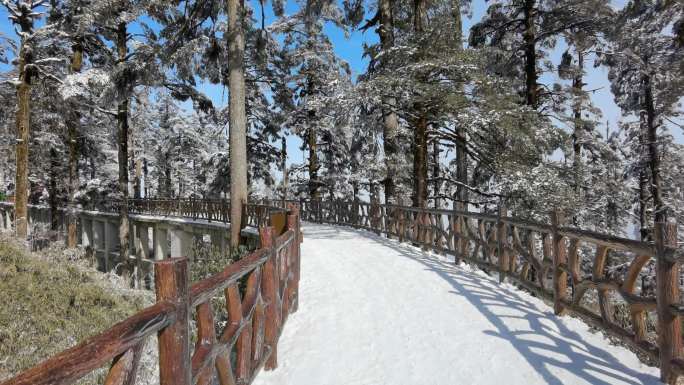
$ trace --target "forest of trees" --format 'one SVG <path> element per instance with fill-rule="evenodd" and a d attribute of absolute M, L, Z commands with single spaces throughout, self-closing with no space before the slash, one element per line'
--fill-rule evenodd
<path fill-rule="evenodd" d="M 684 146 L 674 140 L 673 130 L 683 130 L 681 101 L 684 96 L 684 3 L 676 0 L 630 0 L 620 6 L 605 0 L 502 0 L 483 3 L 486 12 L 465 34 L 462 26 L 475 4 L 468 0 L 290 0 L 253 1 L 231 0 L 0 0 L 15 34 L 0 36 L 0 164 L 0 193 L 15 197 L 18 220 L 27 202 L 69 207 L 142 197 L 231 198 L 231 223 L 240 223 L 241 203 L 264 198 L 358 199 L 422 207 L 494 210 L 503 202 L 515 215 L 545 219 L 551 209 L 563 209 L 573 225 L 631 237 L 632 223 L 643 241 L 650 239 L 654 222 L 674 220 L 684 225 Z M 363 45 L 369 65 L 358 77 L 336 53 L 325 26 L 377 34 L 377 43 Z M 585 79 L 594 66 L 607 69 L 613 97 L 623 116 L 619 122 L 606 122 Z M 205 90 L 223 86 L 230 102 L 219 107 Z M 121 244 L 127 244 L 127 205 L 122 204 Z M 301 164 L 286 163 L 287 153 L 302 150 L 306 154 Z M 287 137 L 300 137 L 302 149 L 286 148 Z M 17 231 L 26 236 L 25 224 L 17 220 Z M 267 20 L 265 7 L 276 16 Z M 76 236 L 73 222 L 69 238 Z"/>

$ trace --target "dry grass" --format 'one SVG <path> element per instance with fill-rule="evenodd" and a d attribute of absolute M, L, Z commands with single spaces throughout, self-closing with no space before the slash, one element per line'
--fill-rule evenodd
<path fill-rule="evenodd" d="M 191 282 L 196 282 L 222 271 L 229 265 L 239 260 L 249 254 L 249 249 L 244 246 L 240 246 L 237 250 L 231 251 L 227 249 L 225 250 L 212 246 L 203 242 L 195 242 L 193 245 L 193 251 L 194 259 L 190 264 L 190 278 Z"/>
<path fill-rule="evenodd" d="M 7 238 L 0 238 L 0 317 L 0 381 L 7 378 L 38 363 L 43 360 L 92 336 L 150 304 L 153 300 L 153 294 L 146 292 L 126 289 L 118 277 L 98 272 L 83 259 L 81 253 L 55 248 L 41 251 L 40 255 L 27 252 L 24 247 Z M 101 373 L 89 377 L 85 383 L 92 383 L 97 377 L 101 377 Z"/>

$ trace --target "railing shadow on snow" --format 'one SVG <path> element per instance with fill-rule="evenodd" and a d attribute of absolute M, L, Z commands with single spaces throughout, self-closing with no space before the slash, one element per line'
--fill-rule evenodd
<path fill-rule="evenodd" d="M 562 380 L 554 373 L 554 369 L 566 371 L 589 383 L 596 384 L 661 384 L 656 376 L 639 372 L 623 364 L 612 354 L 585 341 L 581 335 L 569 329 L 560 318 L 554 317 L 552 309 L 540 311 L 538 306 L 520 294 L 499 285 L 496 278 L 476 271 L 454 265 L 435 256 L 423 252 L 419 249 L 366 231 L 347 228 L 342 230 L 331 226 L 322 226 L 318 228 L 309 227 L 305 230 L 307 239 L 348 238 L 359 236 L 369 239 L 393 250 L 401 256 L 420 263 L 427 270 L 435 273 L 453 288 L 451 293 L 464 297 L 493 325 L 495 329 L 483 331 L 487 336 L 500 338 L 509 342 L 548 384 L 563 384 Z M 512 318 L 525 319 L 529 327 L 525 330 L 514 330 L 507 325 L 507 320 Z M 535 337 L 534 341 L 527 337 Z"/>

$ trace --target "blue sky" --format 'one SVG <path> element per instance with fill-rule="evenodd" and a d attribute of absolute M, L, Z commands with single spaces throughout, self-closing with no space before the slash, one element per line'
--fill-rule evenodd
<path fill-rule="evenodd" d="M 368 60 L 362 57 L 364 43 L 372 43 L 377 41 L 377 36 L 372 29 L 364 33 L 355 30 L 347 37 L 344 31 L 332 25 L 326 25 L 325 30 L 332 41 L 337 55 L 349 63 L 354 75 L 363 74 L 368 64 Z M 607 69 L 603 67 L 595 68 L 589 63 L 586 77 L 587 89 L 597 90 L 591 95 L 594 102 L 603 112 L 603 121 L 608 123 L 612 131 L 616 129 L 621 116 L 620 110 L 614 103 L 607 77 Z M 468 36 L 470 27 L 480 19 L 485 12 L 488 5 L 484 0 L 472 0 L 472 18 L 464 17 L 463 24 L 464 36 Z M 202 88 L 217 106 L 225 106 L 228 100 L 226 91 L 220 86 L 206 84 Z M 304 155 L 298 148 L 302 143 L 297 137 L 291 137 L 288 141 L 289 163 L 296 163 L 301 162 Z M 0 32 L 10 36 L 15 36 L 13 29 L 7 18 L 7 13 L 4 7 L 0 7 Z M 548 84 L 559 80 L 554 72 L 541 75 L 541 81 Z M 266 1 L 266 25 L 270 24 L 275 18 L 272 12 L 270 2 Z M 298 8 L 297 2 L 293 0 L 288 0 L 285 13 L 290 14 L 296 12 Z M 557 63 L 564 47 L 561 42 L 551 56 L 553 62 Z M 681 129 L 675 127 L 671 129 L 678 143 L 684 143 Z M 256 17 L 260 16 L 259 1 L 251 0 L 249 2 L 255 10 Z M 616 7 L 622 7 L 624 0 L 612 1 Z M 7 66 L 0 65 L 0 69 L 6 69 Z M 605 129 L 600 130 L 604 133 Z"/>

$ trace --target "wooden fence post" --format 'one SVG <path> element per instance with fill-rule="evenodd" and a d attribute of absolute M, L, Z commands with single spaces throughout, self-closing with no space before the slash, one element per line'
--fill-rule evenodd
<path fill-rule="evenodd" d="M 381 221 L 380 205 L 377 200 L 372 204 L 373 210 L 373 212 L 372 216 L 373 220 L 371 225 L 376 235 L 381 235 L 382 232 Z"/>
<path fill-rule="evenodd" d="M 567 267 L 567 250 L 565 238 L 560 235 L 559 229 L 564 220 L 562 212 L 556 210 L 551 213 L 552 231 L 552 243 L 553 281 L 554 314 L 562 316 L 564 309 L 562 302 L 566 294 L 567 288 L 567 274 L 563 267 Z"/>
<path fill-rule="evenodd" d="M 680 357 L 682 349 L 682 338 L 680 317 L 672 312 L 671 305 L 679 305 L 680 299 L 679 283 L 680 271 L 679 263 L 667 260 L 664 256 L 666 249 L 677 247 L 677 228 L 675 223 L 655 223 L 654 234 L 656 249 L 656 291 L 658 322 L 658 340 L 660 360 L 660 380 L 667 384 L 673 384 L 677 382 L 677 374 L 672 370 L 671 359 Z"/>
<path fill-rule="evenodd" d="M 188 289 L 188 267 L 186 258 L 172 258 L 164 260 L 155 263 L 155 283 L 157 302 L 166 301 L 173 302 L 176 306 L 176 315 L 174 323 L 161 330 L 158 334 L 160 385 L 191 385 L 190 353 L 189 344 L 189 319 L 190 315 Z"/>
<path fill-rule="evenodd" d="M 293 284 L 293 294 L 294 296 L 291 311 L 292 314 L 298 310 L 299 292 L 300 268 L 301 264 L 300 257 L 300 241 L 299 214 L 296 207 L 292 207 L 287 219 L 287 228 L 294 230 L 294 238 L 292 242 L 291 253 L 289 257 L 292 259 L 293 277 L 294 275 Z"/>
<path fill-rule="evenodd" d="M 427 218 L 427 214 L 422 210 L 417 213 L 417 218 L 418 236 L 417 238 L 420 245 L 422 251 L 426 252 L 428 251 L 427 242 L 428 236 L 428 232 L 426 228 Z"/>
<path fill-rule="evenodd" d="M 463 221 L 463 217 L 457 212 L 464 211 L 464 205 L 461 201 L 454 204 L 453 222 L 454 244 L 454 263 L 459 266 L 461 260 L 464 256 L 463 250 L 463 246 L 465 243 L 464 237 L 465 233 L 465 225 Z"/>
<path fill-rule="evenodd" d="M 279 303 L 276 265 L 275 261 L 276 257 L 275 253 L 269 257 L 264 265 L 261 292 L 263 299 L 266 304 L 265 317 L 264 340 L 271 350 L 270 356 L 264 366 L 265 370 L 274 370 L 277 366 L 277 342 L 279 327 L 278 315 L 281 310 L 281 304 Z M 259 229 L 261 245 L 262 248 L 272 248 L 274 239 L 274 227 L 263 227 Z"/>
<path fill-rule="evenodd" d="M 503 221 L 503 217 L 507 216 L 507 209 L 504 205 L 500 206 L 498 211 L 497 226 L 497 253 L 499 268 L 500 269 L 499 276 L 499 282 L 502 283 L 504 282 L 508 268 L 508 262 L 507 239 L 508 237 L 506 224 Z"/>

